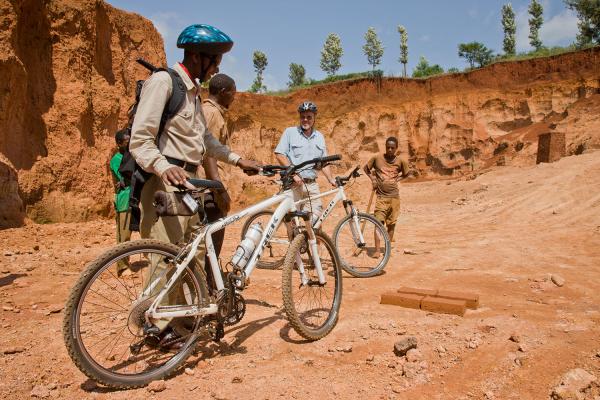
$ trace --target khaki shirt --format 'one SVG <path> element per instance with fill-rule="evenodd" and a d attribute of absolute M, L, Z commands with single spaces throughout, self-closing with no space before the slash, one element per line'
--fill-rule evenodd
<path fill-rule="evenodd" d="M 216 102 L 209 98 L 203 101 L 202 104 L 203 113 L 205 117 L 209 131 L 224 145 L 228 145 L 230 136 L 227 125 L 225 121 L 226 109 Z"/>
<path fill-rule="evenodd" d="M 172 93 L 172 82 L 168 73 L 164 71 L 153 74 L 144 84 L 133 124 L 129 148 L 136 161 L 145 171 L 154 173 L 160 176 L 172 165 L 166 160 L 165 156 L 200 165 L 204 154 L 225 162 L 235 165 L 241 157 L 230 150 L 227 146 L 223 145 L 206 129 L 207 125 L 200 104 L 199 89 L 178 62 L 172 67 L 182 78 L 187 90 L 184 102 L 177 114 L 166 123 L 157 148 L 155 140 L 164 108 Z"/>
<path fill-rule="evenodd" d="M 366 166 L 375 177 L 377 182 L 377 195 L 381 197 L 398 197 L 399 193 L 398 182 L 400 178 L 407 175 L 408 171 L 408 163 L 397 155 L 392 162 L 388 162 L 383 154 L 379 154 L 374 156 L 367 162 Z"/>

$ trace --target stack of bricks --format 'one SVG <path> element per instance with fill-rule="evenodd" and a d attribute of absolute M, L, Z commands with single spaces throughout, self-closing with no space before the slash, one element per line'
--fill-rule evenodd
<path fill-rule="evenodd" d="M 381 299 L 381 304 L 385 304 L 396 305 L 407 308 L 419 309 L 432 312 L 458 315 L 464 316 L 466 309 L 477 309 L 479 302 L 479 296 L 474 294 L 467 293 L 433 289 L 420 289 L 414 288 L 402 287 L 394 292 L 390 292 L 382 294 Z"/>
<path fill-rule="evenodd" d="M 566 155 L 566 147 L 565 134 L 558 132 L 551 132 L 549 133 L 539 135 L 538 140 L 538 147 L 536 163 L 550 163 L 558 160 Z"/>

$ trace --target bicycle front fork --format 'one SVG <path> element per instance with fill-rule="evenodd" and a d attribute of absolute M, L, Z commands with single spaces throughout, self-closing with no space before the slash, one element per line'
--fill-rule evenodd
<path fill-rule="evenodd" d="M 288 218 L 301 218 L 304 220 L 304 224 L 306 228 L 306 233 L 308 237 L 308 252 L 311 257 L 318 276 L 319 284 L 323 286 L 326 282 L 325 275 L 323 271 L 319 255 L 316 237 L 311 222 L 310 213 L 296 211 L 296 212 L 288 214 Z M 302 286 L 305 286 L 311 283 L 309 279 L 299 252 L 296 255 L 296 262 L 301 278 Z M 298 226 L 297 221 L 295 226 Z"/>

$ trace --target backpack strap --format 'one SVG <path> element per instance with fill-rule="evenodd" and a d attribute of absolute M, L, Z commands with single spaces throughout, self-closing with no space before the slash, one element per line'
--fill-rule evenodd
<path fill-rule="evenodd" d="M 174 70 L 170 68 L 165 69 L 161 67 L 154 72 L 165 71 L 170 75 L 172 82 L 172 94 L 163 111 L 156 139 L 156 144 L 158 145 L 160 137 L 168 120 L 175 116 L 183 104 L 186 97 L 186 87 L 184 82 L 180 75 Z"/>

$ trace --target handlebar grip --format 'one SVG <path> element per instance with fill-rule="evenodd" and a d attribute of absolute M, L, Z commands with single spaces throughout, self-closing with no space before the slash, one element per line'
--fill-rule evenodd
<path fill-rule="evenodd" d="M 342 159 L 341 155 L 331 155 L 333 156 L 328 156 L 320 158 L 319 161 L 322 162 L 330 162 L 337 161 Z"/>

